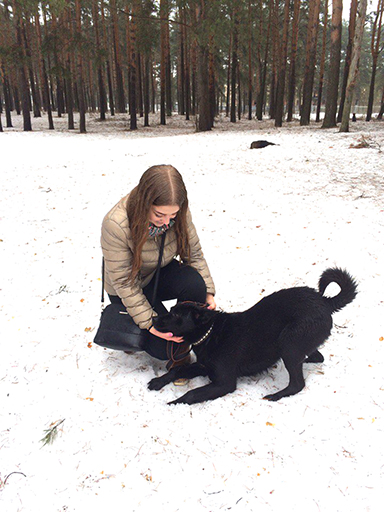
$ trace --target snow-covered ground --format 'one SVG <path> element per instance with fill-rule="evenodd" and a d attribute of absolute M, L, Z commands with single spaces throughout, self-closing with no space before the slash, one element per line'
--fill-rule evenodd
<path fill-rule="evenodd" d="M 384 319 L 383 311 L 384 123 L 351 122 L 351 132 L 341 134 L 335 129 L 322 130 L 316 123 L 302 129 L 297 122 L 276 130 L 272 121 L 231 123 L 222 118 L 210 133 L 194 133 L 194 125 L 174 116 L 166 127 L 154 126 L 131 133 L 126 115 L 103 124 L 94 118 L 88 120 L 88 134 L 65 131 L 66 120 L 55 119 L 56 131 L 48 132 L 46 119 L 33 122 L 34 132 L 22 133 L 20 117 L 13 128 L 0 133 L 1 202 L 0 223 L 1 282 L 0 429 L 0 508 L 1 512 L 128 511 L 327 511 L 382 511 L 384 495 Z M 192 214 L 216 285 L 218 306 L 227 311 L 243 310 L 275 290 L 296 285 L 315 286 L 322 271 L 333 264 L 347 269 L 360 283 L 356 300 L 334 316 L 334 331 L 322 350 L 326 362 L 305 366 L 306 387 L 301 393 L 272 404 L 261 397 L 286 385 L 287 373 L 282 363 L 263 376 L 239 379 L 237 391 L 217 400 L 193 406 L 167 406 L 167 402 L 206 381 L 201 377 L 183 387 L 168 386 L 159 392 L 147 391 L 147 381 L 164 371 L 164 364 L 143 353 L 132 355 L 105 350 L 92 343 L 100 312 L 101 273 L 100 228 L 103 215 L 125 194 L 133 188 L 149 165 L 171 163 L 181 171 L 188 189 Z M 63 419 L 53 444 L 43 446 L 44 431 Z M 252 140 L 266 139 L 279 145 L 250 151 Z M 368 148 L 354 148 L 364 140 Z"/>

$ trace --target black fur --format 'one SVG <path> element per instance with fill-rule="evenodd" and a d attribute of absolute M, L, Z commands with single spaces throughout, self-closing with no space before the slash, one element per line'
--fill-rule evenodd
<path fill-rule="evenodd" d="M 277 144 L 264 140 L 260 140 L 256 141 L 253 141 L 251 144 L 250 149 L 258 149 L 266 147 L 269 145 L 275 145 Z"/>
<path fill-rule="evenodd" d="M 169 313 L 153 320 L 155 328 L 162 332 L 173 332 L 175 336 L 183 336 L 188 343 L 193 344 L 200 340 L 213 324 L 211 334 L 201 344 L 192 346 L 198 361 L 190 365 L 175 367 L 161 377 L 152 379 L 148 384 L 150 390 L 158 390 L 171 382 L 181 378 L 192 378 L 198 376 L 208 376 L 211 382 L 205 386 L 190 391 L 172 403 L 183 403 L 192 404 L 214 399 L 234 391 L 236 387 L 238 377 L 254 375 L 264 371 L 282 359 L 289 374 L 289 383 L 286 388 L 263 398 L 273 401 L 297 393 L 303 389 L 305 385 L 302 368 L 303 362 L 321 362 L 325 359 L 317 349 L 329 337 L 332 327 L 332 313 L 341 309 L 355 298 L 357 291 L 356 281 L 345 271 L 337 268 L 325 270 L 319 281 L 319 292 L 309 287 L 299 287 L 280 290 L 266 297 L 246 311 L 239 313 L 227 313 L 210 310 L 204 306 L 193 303 L 180 303 L 173 307 Z M 331 282 L 336 282 L 342 289 L 334 298 L 323 297 L 325 290 Z"/>

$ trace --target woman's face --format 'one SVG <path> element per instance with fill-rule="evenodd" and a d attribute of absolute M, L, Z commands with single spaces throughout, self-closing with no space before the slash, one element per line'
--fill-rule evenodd
<path fill-rule="evenodd" d="M 171 219 L 175 218 L 180 208 L 176 205 L 162 206 L 158 206 L 152 205 L 150 209 L 149 216 L 148 220 L 156 226 L 160 227 L 164 225 L 169 225 Z"/>

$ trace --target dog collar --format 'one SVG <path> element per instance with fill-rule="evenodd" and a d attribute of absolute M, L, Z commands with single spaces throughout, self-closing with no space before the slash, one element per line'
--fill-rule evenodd
<path fill-rule="evenodd" d="M 208 331 L 197 341 L 191 344 L 194 346 L 197 346 L 204 342 L 209 336 L 211 333 L 213 328 L 213 324 L 212 324 Z"/>

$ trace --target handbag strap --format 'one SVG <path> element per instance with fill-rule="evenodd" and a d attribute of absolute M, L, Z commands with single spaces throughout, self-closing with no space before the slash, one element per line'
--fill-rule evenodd
<path fill-rule="evenodd" d="M 161 241 L 159 253 L 159 257 L 155 277 L 154 288 L 152 298 L 152 305 L 153 307 L 156 299 L 156 298 L 158 286 L 161 263 L 165 244 L 166 230 L 161 237 Z"/>
<path fill-rule="evenodd" d="M 101 299 L 102 309 L 104 308 L 104 304 L 105 300 L 104 293 L 105 275 L 105 261 L 103 256 L 102 261 L 102 286 Z"/>
<path fill-rule="evenodd" d="M 156 299 L 160 270 L 162 258 L 164 249 L 166 233 L 165 231 L 161 237 L 161 241 L 157 266 L 155 277 L 154 289 L 152 299 L 152 304 L 153 306 Z M 105 260 L 103 256 L 102 261 L 102 289 L 101 298 L 102 310 L 104 307 L 105 298 L 104 294 L 105 274 Z"/>

